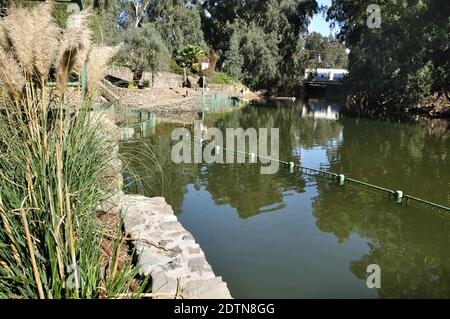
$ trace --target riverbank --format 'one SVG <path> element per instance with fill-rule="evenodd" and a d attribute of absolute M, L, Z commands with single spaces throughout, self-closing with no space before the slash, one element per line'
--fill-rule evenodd
<path fill-rule="evenodd" d="M 450 102 L 444 94 L 441 95 L 435 94 L 428 97 L 425 102 L 415 107 L 410 108 L 408 111 L 412 114 L 416 114 L 422 116 L 430 118 L 441 118 L 450 119 Z"/>
<path fill-rule="evenodd" d="M 185 229 L 177 219 L 170 205 L 168 205 L 163 197 L 156 197 L 150 198 L 139 195 L 124 195 L 118 198 L 117 203 L 122 213 L 126 233 L 130 237 L 138 255 L 137 263 L 141 276 L 150 276 L 152 280 L 152 298 L 212 299 L 230 299 L 231 296 L 226 284 L 220 276 L 216 276 L 207 260 L 203 251 L 190 232 Z"/>
<path fill-rule="evenodd" d="M 424 102 L 419 104 L 408 107 L 403 107 L 387 104 L 380 105 L 372 103 L 366 98 L 364 96 L 352 95 L 347 96 L 343 109 L 343 112 L 349 115 L 364 118 L 368 118 L 387 119 L 391 117 L 399 117 L 415 119 L 421 118 L 450 120 L 450 102 L 443 93 L 442 95 L 434 94 L 426 98 Z"/>
<path fill-rule="evenodd" d="M 119 225 L 119 220 L 123 220 L 124 232 L 128 242 L 133 246 L 134 255 L 141 278 L 149 277 L 151 281 L 151 293 L 144 293 L 140 296 L 163 299 L 181 298 L 186 299 L 230 299 L 231 295 L 226 284 L 220 276 L 216 276 L 207 260 L 203 251 L 190 232 L 185 229 L 178 220 L 170 206 L 163 197 L 155 197 L 151 198 L 139 195 L 126 194 L 122 193 L 123 179 L 122 172 L 123 166 L 117 151 L 109 164 L 112 177 L 116 176 L 113 191 L 107 200 L 100 205 L 97 210 L 100 219 L 106 228 L 110 225 Z M 102 126 L 113 135 L 118 143 L 118 128 L 108 116 L 108 112 L 104 112 L 102 116 L 97 115 L 101 120 Z M 125 249 L 120 249 L 120 259 L 129 259 L 130 255 L 124 254 Z"/>

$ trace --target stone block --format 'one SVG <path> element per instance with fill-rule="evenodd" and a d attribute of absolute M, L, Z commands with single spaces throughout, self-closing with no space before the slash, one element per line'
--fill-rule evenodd
<path fill-rule="evenodd" d="M 167 275 L 165 272 L 161 271 L 154 275 L 152 275 L 152 293 L 155 294 L 154 298 L 159 299 L 170 299 L 175 297 L 177 290 L 178 282 L 177 278 L 172 277 Z"/>
<path fill-rule="evenodd" d="M 222 281 L 221 277 L 215 277 L 215 278 L 203 280 L 193 280 L 188 282 L 182 286 L 181 291 L 182 296 L 187 299 L 231 299 L 231 296 L 227 287 L 226 283 Z"/>

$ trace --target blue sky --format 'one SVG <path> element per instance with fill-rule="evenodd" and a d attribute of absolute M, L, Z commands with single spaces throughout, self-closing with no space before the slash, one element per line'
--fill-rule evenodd
<path fill-rule="evenodd" d="M 330 27 L 328 22 L 326 22 L 325 17 L 323 17 L 321 13 L 314 15 L 308 29 L 309 29 L 309 32 L 318 32 L 327 37 L 330 33 Z M 329 7 L 330 5 L 331 7 L 331 0 L 317 0 L 319 6 L 325 5 Z M 336 27 L 331 33 L 335 34 L 337 30 Z"/>

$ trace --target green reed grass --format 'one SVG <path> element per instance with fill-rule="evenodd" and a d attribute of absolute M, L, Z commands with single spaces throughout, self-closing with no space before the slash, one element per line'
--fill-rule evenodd
<path fill-rule="evenodd" d="M 98 134 L 104 129 L 98 121 L 93 121 L 87 105 L 81 106 L 75 110 L 70 111 L 45 96 L 49 95 L 45 88 L 40 93 L 36 92 L 19 101 L 9 100 L 0 117 L 0 179 L 0 210 L 2 226 L 0 230 L 0 297 L 61 298 L 109 296 L 129 291 L 130 280 L 135 274 L 130 265 L 115 273 L 105 274 L 104 255 L 100 243 L 104 238 L 100 235 L 102 228 L 96 216 L 96 206 L 110 194 L 110 182 L 105 175 L 115 147 L 107 134 Z M 76 275 L 78 268 L 81 275 Z"/>
<path fill-rule="evenodd" d="M 64 97 L 69 74 L 79 63 L 86 63 L 90 71 L 106 69 L 92 64 L 107 62 L 108 58 L 98 59 L 99 55 L 109 54 L 111 50 L 90 50 L 89 32 L 85 30 L 86 11 L 72 17 L 65 32 L 60 36 L 51 17 L 51 0 L 32 9 L 12 8 L 0 22 L 0 77 L 4 85 L 0 97 L 0 298 L 110 298 L 142 292 L 139 285 L 134 293 L 129 286 L 138 272 L 131 263 L 118 265 L 119 247 L 123 239 L 120 227 L 107 237 L 103 233 L 104 229 L 97 217 L 96 207 L 111 194 L 113 176 L 109 176 L 114 152 L 114 140 L 98 118 L 91 114 L 91 101 L 99 72 L 90 72 L 94 77 L 87 80 L 90 88 L 86 99 L 80 100 L 76 106 L 66 105 Z M 52 90 L 45 86 L 52 63 L 57 65 L 58 80 L 57 90 Z M 111 237 L 115 238 L 112 256 L 107 256 L 101 244 Z M 43 45 L 54 50 L 38 51 L 38 47 Z M 37 43 L 31 41 L 39 36 Z M 26 37 L 40 31 L 35 36 Z"/>

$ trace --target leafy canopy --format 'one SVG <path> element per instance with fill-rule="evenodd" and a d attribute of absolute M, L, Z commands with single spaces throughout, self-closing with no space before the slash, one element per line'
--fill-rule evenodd
<path fill-rule="evenodd" d="M 135 28 L 127 30 L 124 39 L 124 46 L 120 53 L 120 59 L 124 64 L 128 66 L 133 70 L 143 71 L 146 70 L 154 72 L 155 71 L 164 69 L 167 65 L 170 54 L 163 41 L 159 33 L 151 23 L 146 23 L 140 28 Z"/>

